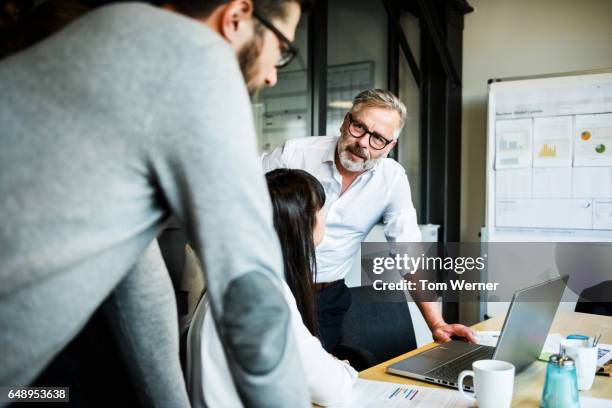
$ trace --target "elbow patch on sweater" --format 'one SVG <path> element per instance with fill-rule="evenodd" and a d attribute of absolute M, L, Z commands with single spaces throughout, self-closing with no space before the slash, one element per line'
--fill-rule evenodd
<path fill-rule="evenodd" d="M 280 362 L 285 352 L 287 333 L 289 329 L 290 315 L 288 306 L 279 288 L 273 284 L 270 278 L 259 272 L 250 272 L 232 281 L 228 286 L 223 296 L 224 312 L 221 320 L 231 352 L 242 369 L 253 375 L 263 375 L 274 369 Z"/>

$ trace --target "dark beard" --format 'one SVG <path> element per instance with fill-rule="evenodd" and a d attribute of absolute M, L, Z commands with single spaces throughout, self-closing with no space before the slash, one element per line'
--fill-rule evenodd
<path fill-rule="evenodd" d="M 259 42 L 257 38 L 254 38 L 243 46 L 238 54 L 238 60 L 242 74 L 250 96 L 253 98 L 259 90 L 259 87 L 250 83 L 252 79 L 257 73 L 257 63 L 259 56 Z"/>

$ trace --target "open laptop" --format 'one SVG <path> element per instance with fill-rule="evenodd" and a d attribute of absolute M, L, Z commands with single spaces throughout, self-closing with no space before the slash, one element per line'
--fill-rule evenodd
<path fill-rule="evenodd" d="M 453 340 L 400 361 L 387 367 L 387 372 L 442 385 L 457 388 L 457 379 L 460 372 L 472 368 L 472 362 L 484 359 L 503 360 L 514 364 L 517 374 L 539 357 L 558 307 L 567 282 L 567 277 L 561 277 L 518 291 L 514 295 L 509 309 L 496 347 L 485 346 Z M 464 389 L 473 391 L 472 377 L 468 377 L 464 383 Z"/>

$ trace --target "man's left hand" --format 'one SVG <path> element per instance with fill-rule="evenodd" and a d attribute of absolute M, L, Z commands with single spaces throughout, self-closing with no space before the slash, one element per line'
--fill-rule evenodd
<path fill-rule="evenodd" d="M 454 336 L 462 338 L 466 340 L 470 343 L 476 343 L 476 339 L 474 331 L 468 327 L 460 324 L 449 324 L 442 322 L 432 330 L 432 335 L 434 340 L 439 343 L 443 343 L 451 340 L 451 337 Z"/>

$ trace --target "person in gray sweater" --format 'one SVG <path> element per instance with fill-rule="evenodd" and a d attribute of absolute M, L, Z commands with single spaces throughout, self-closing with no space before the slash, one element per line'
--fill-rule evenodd
<path fill-rule="evenodd" d="M 244 72 L 250 90 L 276 83 L 276 64 L 290 51 L 285 37 L 293 37 L 300 9 L 296 1 L 255 1 L 255 4 L 279 3 L 281 12 L 255 25 L 251 16 L 254 7 L 250 0 L 200 2 L 210 7 L 205 11 L 190 10 L 179 2 L 165 10 L 143 4 L 129 3 L 107 6 L 91 12 L 48 39 L 0 62 L 0 214 L 0 386 L 20 387 L 28 385 L 53 357 L 78 333 L 98 306 L 114 291 L 107 308 L 116 310 L 116 325 L 124 352 L 130 350 L 132 371 L 141 376 L 143 401 L 153 406 L 188 406 L 178 359 L 176 312 L 169 276 L 147 276 L 147 261 L 160 258 L 155 238 L 171 215 L 180 220 L 203 262 L 212 309 L 236 387 L 245 406 L 308 406 L 301 364 L 289 329 L 289 311 L 279 288 L 282 271 L 281 253 L 272 224 L 270 203 L 258 165 L 250 106 L 240 69 Z"/>

